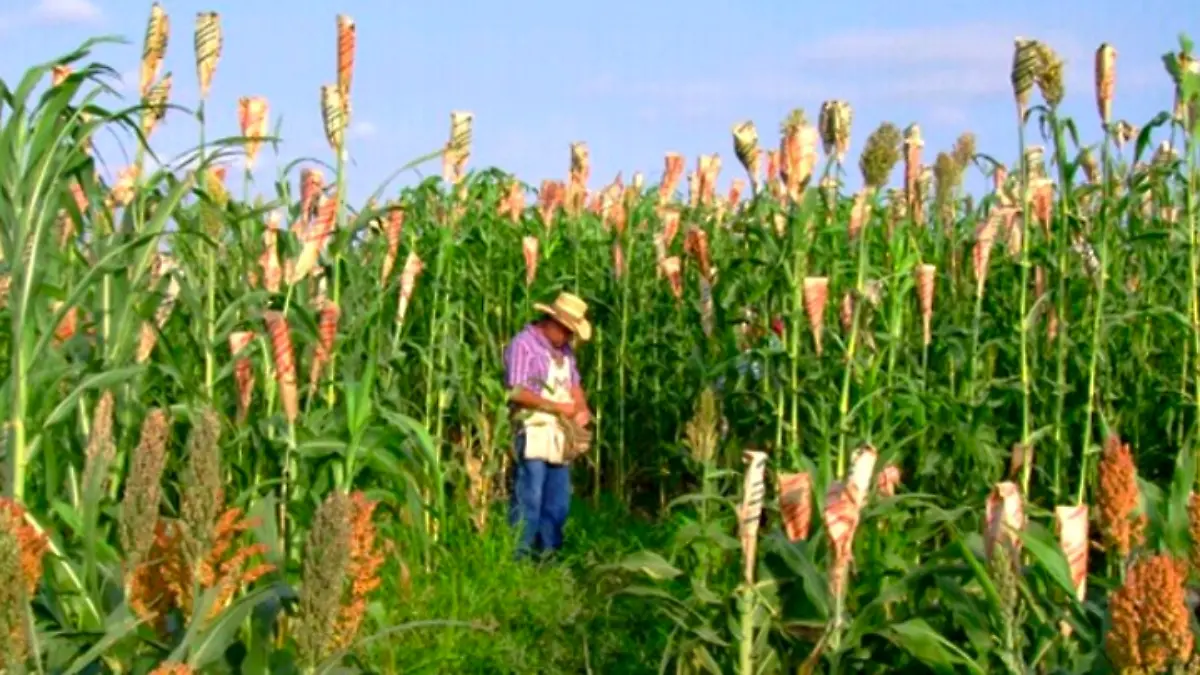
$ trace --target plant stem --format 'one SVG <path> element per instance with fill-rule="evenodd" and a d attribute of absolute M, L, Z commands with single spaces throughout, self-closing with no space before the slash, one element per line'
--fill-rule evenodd
<path fill-rule="evenodd" d="M 792 271 L 791 320 L 787 330 L 790 371 L 789 441 L 788 452 L 793 463 L 798 465 L 800 457 L 799 416 L 799 403 L 801 392 L 799 367 L 801 336 L 804 330 L 805 322 L 803 292 L 803 281 L 806 276 L 807 258 L 807 234 L 802 227 L 796 227 L 793 214 L 792 255 Z"/>
<path fill-rule="evenodd" d="M 753 670 L 754 618 L 756 599 L 753 587 L 748 582 L 743 585 L 739 604 L 740 608 L 739 670 L 740 675 L 753 675 Z"/>
<path fill-rule="evenodd" d="M 337 226 L 335 230 L 339 235 L 345 231 L 346 214 L 344 209 L 346 181 L 347 152 L 344 147 L 338 154 L 337 173 L 337 187 L 335 197 L 336 202 L 335 207 Z M 340 244 L 334 252 L 333 288 L 332 292 L 333 302 L 340 307 L 341 289 L 342 248 Z M 335 402 L 335 389 L 337 352 L 331 348 L 326 366 L 329 380 L 326 397 L 327 403 L 331 408 Z"/>
<path fill-rule="evenodd" d="M 1021 110 L 1018 106 L 1020 161 L 1022 182 L 1022 231 L 1021 242 L 1019 307 L 1018 328 L 1020 344 L 1020 372 L 1022 392 L 1022 412 L 1021 443 L 1026 459 L 1022 465 L 1022 483 L 1023 493 L 1027 495 L 1032 472 L 1032 463 L 1029 459 L 1032 421 L 1031 402 L 1032 391 L 1029 361 L 1028 328 L 1028 295 L 1030 260 L 1029 253 L 1031 228 L 1030 223 L 1030 167 L 1025 158 L 1026 139 L 1024 117 Z"/>
<path fill-rule="evenodd" d="M 629 341 L 630 311 L 630 298 L 631 292 L 630 275 L 627 268 L 620 278 L 622 290 L 620 306 L 620 333 L 617 354 L 618 404 L 619 432 L 616 465 L 615 488 L 622 502 L 625 502 L 627 406 L 627 353 Z M 632 260 L 632 249 L 627 259 Z"/>
<path fill-rule="evenodd" d="M 1096 385 L 1099 356 L 1099 352 L 1103 345 L 1103 319 L 1106 294 L 1109 259 L 1108 252 L 1108 235 L 1109 203 L 1105 201 L 1101 208 L 1097 235 L 1100 247 L 1098 252 L 1099 262 L 1096 281 L 1097 286 L 1091 335 L 1091 352 L 1089 362 L 1087 396 L 1084 430 L 1081 440 L 1081 453 L 1080 474 L 1076 502 L 1082 505 L 1086 492 L 1086 486 L 1089 473 L 1089 457 L 1092 453 L 1092 429 L 1097 389 Z M 1106 134 L 1105 149 L 1108 144 Z M 1192 282 L 1194 287 L 1195 279 L 1193 275 Z"/>
<path fill-rule="evenodd" d="M 1185 134 L 1186 170 L 1189 176 L 1186 185 L 1185 209 L 1189 230 L 1190 262 L 1190 297 L 1192 308 L 1192 335 L 1193 353 L 1200 354 L 1200 215 L 1197 208 L 1197 193 L 1200 188 L 1200 169 L 1197 155 L 1199 150 L 1194 132 Z M 1196 424 L 1200 424 L 1200 358 L 1195 359 L 1193 383 L 1193 400 L 1195 408 Z M 1196 126 L 1196 120 L 1190 119 L 1191 104 L 1183 106 L 1187 123 L 1193 130 Z M 1200 462 L 1197 462 L 1197 473 L 1195 485 L 1200 489 Z M 1199 450 L 1194 449 L 1192 453 L 1196 454 Z"/>
<path fill-rule="evenodd" d="M 867 235 L 873 215 L 873 195 L 867 195 L 865 202 L 868 213 L 864 214 L 862 228 L 857 234 L 858 242 L 858 259 L 856 277 L 854 306 L 851 330 L 846 355 L 846 362 L 839 402 L 839 443 L 836 476 L 841 477 L 845 475 L 847 454 L 846 443 L 849 430 L 850 387 L 852 379 L 860 329 L 860 318 L 865 300 L 864 294 L 867 265 Z"/>
<path fill-rule="evenodd" d="M 215 347 L 216 317 L 215 301 L 216 285 L 216 258 L 217 252 L 210 247 L 206 247 L 206 327 L 204 348 L 205 366 L 205 393 L 207 400 L 212 401 L 214 397 L 215 359 L 214 351 Z M 200 140 L 198 154 L 198 163 L 203 168 L 206 154 L 206 128 L 205 101 L 201 99 L 196 113 L 199 124 Z M 249 169 L 247 168 L 245 179 L 248 185 L 249 179 Z M 208 187 L 206 179 L 203 184 Z"/>
<path fill-rule="evenodd" d="M 1054 137 L 1055 157 L 1061 194 L 1057 204 L 1058 218 L 1057 246 L 1058 250 L 1057 334 L 1056 339 L 1056 400 L 1054 432 L 1056 437 L 1053 473 L 1053 492 L 1057 501 L 1060 497 L 1062 488 L 1062 476 L 1068 440 L 1064 420 L 1065 411 L 1067 338 L 1069 333 L 1068 312 L 1068 255 L 1070 244 L 1070 229 L 1069 210 L 1073 192 L 1068 175 L 1065 139 L 1062 132 L 1063 128 L 1056 112 L 1051 112 L 1050 119 Z"/>

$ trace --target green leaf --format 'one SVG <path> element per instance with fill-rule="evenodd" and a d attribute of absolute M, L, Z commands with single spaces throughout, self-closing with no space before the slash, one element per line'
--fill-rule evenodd
<path fill-rule="evenodd" d="M 332 439 L 317 439 L 297 444 L 295 451 L 299 456 L 314 459 L 333 455 L 344 456 L 347 446 L 346 442 Z"/>
<path fill-rule="evenodd" d="M 955 665 L 963 665 L 974 672 L 983 673 L 984 671 L 944 637 L 935 631 L 922 619 L 917 618 L 891 625 L 879 634 L 906 651 L 923 664 L 938 673 L 954 673 Z"/>
<path fill-rule="evenodd" d="M 436 445 L 427 427 L 416 419 L 407 415 L 393 411 L 381 410 L 381 416 L 393 426 L 416 440 L 417 445 L 428 462 L 432 464 L 437 461 Z"/>
<path fill-rule="evenodd" d="M 438 627 L 453 628 L 464 628 L 487 632 L 492 632 L 489 628 L 476 623 L 450 620 L 428 620 L 424 621 L 414 621 L 384 629 L 359 640 L 342 650 L 328 657 L 325 661 L 318 665 L 315 672 L 319 675 L 328 675 L 337 671 L 341 660 L 352 651 L 362 648 L 376 641 L 397 633 L 424 628 Z"/>
<path fill-rule="evenodd" d="M 78 533 L 82 531 L 83 523 L 80 513 L 73 507 L 69 504 L 59 499 L 54 499 L 51 504 L 51 509 L 67 527 L 73 532 Z"/>
<path fill-rule="evenodd" d="M 706 642 L 722 647 L 726 647 L 730 644 L 718 634 L 716 630 L 709 626 L 705 625 L 694 627 L 693 632 L 697 637 Z M 764 630 L 762 634 L 768 634 Z"/>
<path fill-rule="evenodd" d="M 257 606 L 270 598 L 274 591 L 270 586 L 250 592 L 209 622 L 209 626 L 190 644 L 188 665 L 198 670 L 204 668 L 223 655 L 246 619 Z"/>
<path fill-rule="evenodd" d="M 108 371 L 89 376 L 55 407 L 43 424 L 43 430 L 48 429 L 73 413 L 78 405 L 78 401 L 87 391 L 96 390 L 111 389 L 116 385 L 131 379 L 145 368 L 140 365 L 135 365 Z"/>
<path fill-rule="evenodd" d="M 120 261 L 124 259 L 127 253 L 150 242 L 153 236 L 141 236 L 110 250 L 92 265 L 84 276 L 72 285 L 71 291 L 64 300 L 62 305 L 52 318 L 50 325 L 57 326 L 71 308 L 77 306 L 92 286 L 99 278 L 120 268 Z M 31 363 L 38 360 L 53 338 L 55 331 L 47 331 L 41 336 L 31 352 Z"/>
<path fill-rule="evenodd" d="M 1021 539 L 1038 564 L 1049 574 L 1051 579 L 1071 598 L 1075 598 L 1075 590 L 1072 582 L 1068 563 L 1061 549 L 1053 536 L 1047 529 L 1036 523 L 1030 522 L 1020 534 Z"/>
<path fill-rule="evenodd" d="M 1136 163 L 1143 158 L 1153 139 L 1153 133 L 1157 128 L 1169 123 L 1172 119 L 1171 115 L 1165 112 L 1159 112 L 1150 122 L 1143 126 L 1139 133 L 1135 143 L 1134 160 Z"/>
<path fill-rule="evenodd" d="M 703 668 L 713 675 L 722 675 L 722 669 L 705 645 L 698 645 L 694 650 L 691 656 L 695 658 Z"/>
<path fill-rule="evenodd" d="M 995 586 L 986 569 L 958 531 L 951 526 L 951 532 L 960 553 L 974 574 L 976 580 L 984 591 L 993 611 L 998 617 L 1003 610 L 1003 603 Z"/>
<path fill-rule="evenodd" d="M 277 500 L 273 494 L 269 494 L 256 501 L 248 511 L 248 517 L 254 524 L 253 531 L 256 542 L 267 546 L 266 560 L 278 569 L 285 569 L 278 531 L 276 516 L 276 510 Z"/>
<path fill-rule="evenodd" d="M 609 569 L 619 569 L 627 571 L 643 573 L 653 579 L 660 580 L 669 580 L 679 576 L 684 573 L 672 565 L 660 555 L 651 551 L 642 550 L 627 556 L 619 562 L 613 565 L 603 566 Z"/>
<path fill-rule="evenodd" d="M 1165 536 L 1169 549 L 1178 553 L 1186 552 L 1190 544 L 1188 530 L 1189 523 L 1188 504 L 1196 471 L 1194 449 L 1185 446 L 1180 448 L 1176 456 L 1174 473 L 1172 479 L 1167 507 L 1166 531 Z"/>
<path fill-rule="evenodd" d="M 76 675 L 82 672 L 107 653 L 113 646 L 133 633 L 142 622 L 130 612 L 128 606 L 122 605 L 105 619 L 106 626 L 104 635 L 82 655 L 73 661 L 71 666 L 64 671 L 62 675 Z"/>
<path fill-rule="evenodd" d="M 810 544 L 806 542 L 799 542 L 795 544 L 786 541 L 783 537 L 776 535 L 776 539 L 782 541 L 777 547 L 785 564 L 794 572 L 799 575 L 803 587 L 807 596 L 823 620 L 830 616 L 830 599 L 827 580 L 811 558 Z"/>
<path fill-rule="evenodd" d="M 682 605 L 682 602 L 666 591 L 656 587 L 637 585 L 631 585 L 620 589 L 615 592 L 616 595 L 624 595 L 657 599 L 675 605 Z"/>
<path fill-rule="evenodd" d="M 172 218 L 178 206 L 191 187 L 192 180 L 190 176 L 186 179 L 176 182 L 164 199 L 156 204 L 154 215 L 145 224 L 140 234 L 151 236 L 162 233 L 168 220 Z M 133 308 L 140 295 L 133 293 L 129 293 L 124 304 L 116 314 L 117 318 L 115 322 L 117 339 L 113 341 L 113 350 L 108 353 L 108 358 L 113 359 L 119 354 L 133 347 L 132 333 L 135 325 Z M 158 248 L 154 246 L 146 246 L 130 271 L 130 278 L 136 282 L 140 281 L 149 269 Z"/>

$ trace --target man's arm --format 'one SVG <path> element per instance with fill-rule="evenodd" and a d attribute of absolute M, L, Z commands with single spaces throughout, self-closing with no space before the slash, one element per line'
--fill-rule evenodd
<path fill-rule="evenodd" d="M 536 379 L 533 355 L 527 345 L 518 340 L 506 350 L 506 384 L 510 391 L 509 401 L 525 409 L 569 416 L 574 413 L 574 404 L 561 404 L 553 402 L 538 394 L 530 384 Z"/>
<path fill-rule="evenodd" d="M 573 415 L 576 422 L 582 426 L 586 426 L 591 421 L 591 414 L 586 395 L 581 385 L 577 383 L 572 388 L 572 398 L 574 402 L 574 410 Z"/>
<path fill-rule="evenodd" d="M 532 391 L 518 385 L 511 390 L 510 401 L 517 405 L 528 409 L 566 416 L 574 415 L 577 408 L 575 403 L 560 403 L 549 400 Z"/>

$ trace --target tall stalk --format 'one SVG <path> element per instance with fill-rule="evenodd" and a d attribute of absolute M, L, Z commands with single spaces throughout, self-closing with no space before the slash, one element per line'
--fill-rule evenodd
<path fill-rule="evenodd" d="M 346 177 L 348 151 L 343 140 L 343 146 L 338 153 L 336 169 L 335 211 L 335 231 L 338 236 L 334 238 L 336 247 L 333 253 L 333 281 L 332 296 L 334 304 L 340 307 L 341 302 L 343 255 L 342 241 L 345 236 L 347 215 L 345 207 Z M 331 380 L 336 379 L 336 372 L 337 350 L 331 349 L 328 358 L 328 363 L 325 367 Z M 335 402 L 334 394 L 334 388 L 331 383 L 327 395 L 328 403 L 331 407 Z M 319 312 L 324 308 L 316 308 Z"/>
<path fill-rule="evenodd" d="M 1110 262 L 1108 252 L 1109 203 L 1105 202 L 1101 207 L 1097 235 L 1099 242 L 1098 258 L 1099 262 L 1095 280 L 1096 288 L 1095 302 L 1091 333 L 1091 350 L 1089 362 L 1087 396 L 1084 429 L 1081 441 L 1081 468 L 1077 496 L 1077 503 L 1083 503 L 1088 475 L 1088 458 L 1092 453 L 1092 430 L 1097 392 L 1097 374 L 1100 351 L 1103 347 L 1103 329 L 1108 271 Z M 1191 279 L 1194 286 L 1195 277 Z"/>
<path fill-rule="evenodd" d="M 907 270 L 903 275 L 901 268 L 902 262 L 906 257 L 905 245 L 907 238 L 901 234 L 894 232 L 888 244 L 892 251 L 891 278 L 888 283 L 897 285 L 890 294 L 890 304 L 888 322 L 889 340 L 885 389 L 890 392 L 893 388 L 897 369 L 897 363 L 906 315 L 906 308 L 910 306 L 900 289 L 903 285 L 903 279 L 911 277 L 912 270 Z M 893 407 L 887 405 L 884 412 L 884 429 L 891 429 Z"/>
<path fill-rule="evenodd" d="M 983 306 L 983 299 L 986 286 L 984 281 L 976 280 L 973 306 L 970 357 L 970 368 L 966 383 L 966 400 L 973 420 L 976 413 L 978 403 L 979 363 L 979 343 L 982 324 Z M 985 265 L 979 272 L 986 280 L 987 268 Z M 992 245 L 989 240 L 986 245 L 990 247 Z"/>
<path fill-rule="evenodd" d="M 443 484 L 442 456 L 444 439 L 441 433 L 443 412 L 449 400 L 444 379 L 446 340 L 448 333 L 447 318 L 452 316 L 449 279 L 451 272 L 446 260 L 450 253 L 449 246 L 438 245 L 434 278 L 435 294 L 431 319 L 429 345 L 427 352 L 425 426 L 434 430 L 434 450 L 432 458 L 431 477 L 432 489 L 437 492 L 428 496 L 438 512 L 436 518 L 444 517 L 445 492 Z M 437 228 L 437 236 L 443 244 L 453 237 L 453 223 L 448 219 Z M 430 533 L 436 536 L 437 524 L 427 512 L 426 523 Z M 457 191 L 451 191 L 451 204 L 446 206 L 446 212 L 451 215 Z"/>
<path fill-rule="evenodd" d="M 214 394 L 213 387 L 215 375 L 215 349 L 217 316 L 215 299 L 217 282 L 216 273 L 216 260 L 217 252 L 214 246 L 206 246 L 205 262 L 206 266 L 205 275 L 206 279 L 205 298 L 204 389 L 206 397 L 209 401 L 213 400 Z M 202 98 L 198 105 L 196 115 L 199 126 L 199 143 L 198 156 L 200 165 L 204 167 L 206 148 L 206 101 Z M 249 169 L 246 171 L 246 191 L 248 191 L 249 177 Z M 215 232 L 213 236 L 220 236 Z"/>
<path fill-rule="evenodd" d="M 628 262 L 619 282 L 621 294 L 620 301 L 620 316 L 619 339 L 617 353 L 617 372 L 618 384 L 617 388 L 618 422 L 618 443 L 614 486 L 623 502 L 625 495 L 627 445 L 628 410 L 627 406 L 628 392 L 627 376 L 628 370 L 628 356 L 630 321 L 631 275 Z M 633 260 L 635 252 L 631 246 L 626 260 Z"/>
<path fill-rule="evenodd" d="M 755 638 L 754 623 L 757 596 L 754 587 L 748 582 L 743 585 L 738 595 L 739 621 L 740 634 L 738 644 L 739 662 L 738 675 L 755 675 L 754 667 L 753 650 Z"/>
<path fill-rule="evenodd" d="M 1185 210 L 1189 233 L 1189 271 L 1193 353 L 1200 356 L 1200 214 L 1197 207 L 1197 193 L 1200 188 L 1200 148 L 1197 143 L 1196 133 L 1200 125 L 1197 120 L 1191 118 L 1194 107 L 1200 107 L 1200 92 L 1195 90 L 1195 79 L 1192 84 L 1183 89 L 1191 94 L 1190 103 L 1183 105 L 1185 121 L 1189 128 L 1184 130 L 1187 179 L 1185 186 Z M 1193 379 L 1193 403 L 1195 407 L 1195 424 L 1200 426 L 1200 358 L 1196 358 Z M 1200 489 L 1200 462 L 1196 462 L 1197 472 L 1195 485 Z M 1193 454 L 1200 454 L 1200 450 L 1194 450 Z M 1196 79 L 1195 73 L 1189 76 Z"/>
<path fill-rule="evenodd" d="M 604 411 L 602 404 L 605 392 L 604 383 L 605 362 L 604 357 L 604 332 L 601 326 L 597 325 L 595 331 L 595 343 L 594 347 L 596 358 L 595 376 L 596 380 L 596 402 L 591 405 L 594 409 L 594 429 L 595 433 L 593 465 L 594 469 L 593 502 L 598 506 L 601 492 L 603 451 Z"/>
<path fill-rule="evenodd" d="M 790 314 L 790 321 L 787 328 L 788 354 L 790 364 L 789 383 L 790 404 L 788 413 L 789 421 L 789 434 L 787 451 L 793 464 L 800 460 L 799 435 L 799 398 L 801 394 L 799 365 L 800 357 L 800 337 L 803 333 L 805 322 L 803 292 L 803 280 L 806 275 L 806 263 L 804 250 L 800 243 L 801 233 L 794 233 L 792 239 L 793 244 L 791 277 L 790 282 L 792 288 Z"/>
<path fill-rule="evenodd" d="M 1047 113 L 1052 132 L 1060 193 L 1057 203 L 1057 231 L 1056 244 L 1058 256 L 1058 289 L 1056 295 L 1057 332 L 1056 337 L 1056 397 L 1054 430 L 1056 441 L 1056 446 L 1053 470 L 1053 492 L 1057 501 L 1062 491 L 1062 474 L 1066 459 L 1066 433 L 1064 422 L 1065 401 L 1067 388 L 1066 375 L 1067 338 L 1070 330 L 1068 312 L 1068 254 L 1070 247 L 1070 208 L 1073 198 L 1073 189 L 1070 183 L 1065 139 L 1063 133 L 1063 121 L 1059 119 L 1056 108 Z M 1102 221 L 1106 214 L 1101 214 Z"/>
<path fill-rule="evenodd" d="M 1021 225 L 1022 229 L 1021 244 L 1018 330 L 1020 343 L 1020 373 L 1022 393 L 1021 446 L 1024 450 L 1026 459 L 1022 464 L 1022 486 L 1024 494 L 1028 494 L 1033 462 L 1029 460 L 1029 445 L 1031 438 L 1032 424 L 1031 399 L 1032 395 L 1031 376 L 1029 364 L 1029 338 L 1028 306 L 1030 257 L 1029 253 L 1031 233 L 1029 212 L 1031 199 L 1030 184 L 1030 166 L 1025 157 L 1026 137 L 1024 116 L 1019 105 L 1018 110 L 1019 125 L 1018 136 L 1020 156 L 1022 196 Z"/>
<path fill-rule="evenodd" d="M 871 229 L 871 221 L 874 216 L 874 194 L 872 193 L 865 198 L 862 230 L 857 233 L 858 250 L 855 281 L 853 314 L 839 401 L 839 414 L 840 426 L 836 476 L 845 476 L 847 453 L 847 439 L 849 432 L 850 390 L 859 339 L 860 327 L 865 297 L 865 284 L 868 258 L 867 237 Z"/>

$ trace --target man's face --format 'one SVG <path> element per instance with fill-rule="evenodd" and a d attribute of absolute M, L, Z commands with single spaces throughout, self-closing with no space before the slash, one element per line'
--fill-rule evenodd
<path fill-rule="evenodd" d="M 552 319 L 547 318 L 543 323 L 543 331 L 549 342 L 557 349 L 561 349 L 567 345 L 571 338 L 571 332 L 558 322 Z"/>

